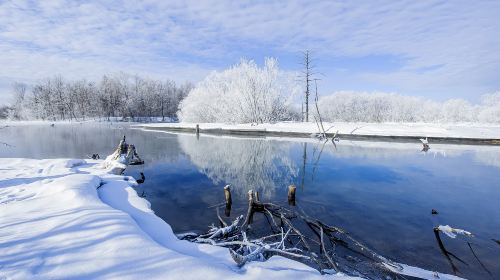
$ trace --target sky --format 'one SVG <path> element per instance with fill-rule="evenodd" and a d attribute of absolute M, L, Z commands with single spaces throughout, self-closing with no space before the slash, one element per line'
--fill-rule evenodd
<path fill-rule="evenodd" d="M 44 78 L 59 75 L 69 79 L 97 80 L 104 74 L 123 72 L 162 79 L 172 79 L 180 83 L 186 81 L 198 82 L 213 70 L 219 71 L 238 63 L 242 57 L 263 64 L 265 57 L 276 57 L 284 71 L 301 71 L 302 51 L 310 50 L 318 73 L 320 94 L 324 95 L 343 90 L 354 91 L 380 91 L 419 96 L 436 100 L 463 98 L 476 103 L 482 94 L 500 91 L 500 1 L 375 1 L 259 1 L 192 0 L 180 1 L 155 0 L 147 1 L 14 1 L 0 0 L 0 104 L 10 101 L 12 82 L 32 83 Z"/>

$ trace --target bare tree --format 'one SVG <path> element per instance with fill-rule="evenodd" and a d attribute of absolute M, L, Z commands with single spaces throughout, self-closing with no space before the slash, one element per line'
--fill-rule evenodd
<path fill-rule="evenodd" d="M 306 50 L 303 54 L 303 59 L 301 63 L 302 67 L 303 65 L 303 69 L 301 72 L 301 78 L 305 83 L 305 96 L 304 94 L 305 99 L 304 103 L 303 110 L 305 109 L 305 113 L 304 111 L 302 112 L 303 116 L 303 121 L 308 122 L 309 120 L 309 99 L 311 86 L 311 82 L 314 81 L 314 75 L 318 73 L 315 72 L 315 67 L 312 60 L 311 54 L 309 50 Z"/>
<path fill-rule="evenodd" d="M 85 80 L 68 81 L 59 76 L 42 80 L 31 86 L 31 92 L 27 91 L 28 85 L 20 83 L 13 84 L 14 99 L 14 107 L 8 109 L 11 118 L 15 119 L 28 118 L 58 120 L 68 120 L 84 119 L 90 117 L 104 117 L 108 119 L 116 117 L 130 118 L 135 121 L 137 117 L 147 118 L 160 117 L 164 120 L 175 118 L 179 104 L 193 87 L 190 83 L 178 86 L 171 80 L 161 81 L 120 73 L 116 75 L 105 75 L 99 83 L 89 82 Z"/>

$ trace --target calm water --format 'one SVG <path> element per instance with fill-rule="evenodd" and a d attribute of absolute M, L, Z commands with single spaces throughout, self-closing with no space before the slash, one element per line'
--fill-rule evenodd
<path fill-rule="evenodd" d="M 420 152 L 420 144 L 339 141 L 336 148 L 330 143 L 324 146 L 312 140 L 285 141 L 256 138 L 237 138 L 173 134 L 132 129 L 122 124 L 78 125 L 41 125 L 10 127 L 0 130 L 0 141 L 11 143 L 14 147 L 0 147 L 0 157 L 59 158 L 80 158 L 93 153 L 104 155 L 111 153 L 122 135 L 126 133 L 128 142 L 135 144 L 146 165 L 130 167 L 126 172 L 138 179 L 140 171 L 146 174 L 146 182 L 138 187 L 138 193 L 144 192 L 154 211 L 171 225 L 176 232 L 205 231 L 209 225 L 217 221 L 214 209 L 210 207 L 223 201 L 223 186 L 231 183 L 233 192 L 233 207 L 230 219 L 246 212 L 246 194 L 249 189 L 258 190 L 262 200 L 286 205 L 287 186 L 294 183 L 297 187 L 297 203 L 309 214 L 329 224 L 344 228 L 360 241 L 377 252 L 398 262 L 446 273 L 453 273 L 451 266 L 439 248 L 433 232 L 433 227 L 440 224 L 470 230 L 476 237 L 451 239 L 441 234 L 445 248 L 467 264 L 454 260 L 459 276 L 471 279 L 500 279 L 500 246 L 491 239 L 500 239 L 500 147 L 441 145 L 432 145 L 427 153 Z M 433 208 L 438 210 L 439 216 L 430 215 Z M 474 257 L 467 240 L 482 264 Z"/>

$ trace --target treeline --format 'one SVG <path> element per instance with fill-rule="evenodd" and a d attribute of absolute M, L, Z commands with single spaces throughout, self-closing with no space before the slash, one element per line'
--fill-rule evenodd
<path fill-rule="evenodd" d="M 77 119 L 122 117 L 132 120 L 156 119 L 169 120 L 179 120 L 185 122 L 268 123 L 283 121 L 300 121 L 304 119 L 305 105 L 303 95 L 305 91 L 303 83 L 297 80 L 297 75 L 280 70 L 276 59 L 268 58 L 260 68 L 254 61 L 244 60 L 228 69 L 211 73 L 194 87 L 190 82 L 179 86 L 170 80 L 155 80 L 124 74 L 105 76 L 98 82 L 84 80 L 70 81 L 58 76 L 40 81 L 32 85 L 18 83 L 13 86 L 15 100 L 10 108 L 0 108 L 0 117 L 7 115 L 12 119 L 71 120 Z M 317 114 L 315 105 L 317 101 L 322 120 L 332 122 L 438 122 L 456 123 L 461 122 L 500 123 L 500 92 L 482 96 L 480 103 L 474 104 L 462 99 L 453 99 L 443 102 L 437 102 L 422 98 L 385 93 L 338 92 L 333 94 L 310 99 L 309 110 L 311 116 Z"/>
<path fill-rule="evenodd" d="M 193 87 L 189 82 L 179 86 L 172 80 L 154 80 L 124 73 L 110 76 L 106 75 L 98 82 L 83 80 L 70 81 L 58 76 L 42 80 L 32 85 L 17 83 L 13 85 L 14 95 L 14 102 L 10 109 L 9 118 L 18 120 L 29 119 L 54 120 L 84 120 L 90 118 L 104 118 L 109 119 L 113 117 L 128 118 L 132 120 L 161 117 L 162 120 L 175 119 L 180 101 L 186 96 Z"/>
<path fill-rule="evenodd" d="M 242 60 L 239 64 L 220 72 L 213 72 L 197 85 L 180 104 L 179 119 L 184 122 L 262 123 L 284 121 L 300 121 L 304 119 L 305 103 L 303 99 L 304 85 L 294 77 L 280 70 L 275 59 L 267 59 L 261 68 L 253 61 Z M 338 92 L 333 94 L 320 96 L 317 102 L 322 120 L 332 122 L 410 122 L 457 123 L 461 122 L 500 123 L 500 92 L 482 96 L 479 104 L 473 104 L 463 99 L 451 99 L 444 102 L 438 102 L 418 97 L 405 96 L 397 94 L 371 92 Z M 309 103 L 310 121 L 314 121 L 314 115 L 317 115 L 313 90 Z"/>
<path fill-rule="evenodd" d="M 427 122 L 438 123 L 442 122 L 451 123 L 467 122 L 490 123 L 500 123 L 500 92 L 483 95 L 479 104 L 474 104 L 462 99 L 451 99 L 444 102 L 438 102 L 416 97 L 404 96 L 396 94 L 383 93 L 343 92 L 339 92 L 334 94 L 323 97 L 319 99 L 319 106 L 321 114 L 324 120 L 329 121 L 358 122 Z"/>

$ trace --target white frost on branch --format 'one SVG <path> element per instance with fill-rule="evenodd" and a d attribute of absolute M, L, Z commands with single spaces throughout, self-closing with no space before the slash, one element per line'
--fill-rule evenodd
<path fill-rule="evenodd" d="M 472 233 L 462 229 L 453 228 L 448 225 L 445 226 L 441 225 L 436 228 L 451 238 L 455 238 L 457 235 L 457 234 L 471 237 L 473 236 Z"/>

